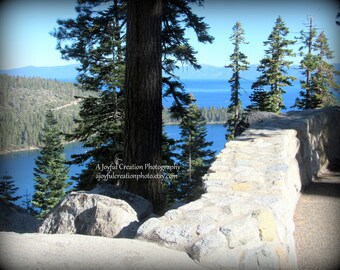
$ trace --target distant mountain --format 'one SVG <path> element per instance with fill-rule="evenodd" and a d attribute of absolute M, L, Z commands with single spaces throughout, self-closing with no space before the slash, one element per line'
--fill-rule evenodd
<path fill-rule="evenodd" d="M 18 76 L 33 77 L 39 77 L 47 79 L 55 79 L 68 82 L 75 82 L 77 75 L 76 64 L 59 66 L 45 67 L 41 67 L 29 66 L 21 68 L 6 70 L 0 70 L 0 74 L 5 74 Z M 192 67 L 186 66 L 180 66 L 174 73 L 183 80 L 221 80 L 219 79 L 227 80 L 231 77 L 232 73 L 231 69 L 223 67 L 216 66 L 203 64 L 201 69 L 196 70 Z M 242 73 L 242 77 L 250 81 L 254 81 L 259 75 L 259 72 L 256 71 L 257 65 L 250 65 L 249 69 Z M 295 76 L 299 79 L 303 78 L 299 69 L 298 65 L 292 65 L 289 71 L 289 75 Z M 336 63 L 338 64 L 334 64 L 336 70 L 340 70 L 340 63 Z"/>
<path fill-rule="evenodd" d="M 209 65 L 202 65 L 201 69 L 197 70 L 195 70 L 191 67 L 185 67 L 179 68 L 177 72 L 175 72 L 177 76 L 178 74 L 182 80 L 203 80 L 210 79 L 208 80 L 219 79 L 228 80 L 230 79 L 232 75 L 232 71 L 230 68 L 220 67 Z M 250 65 L 248 70 L 243 72 L 242 72 L 241 76 L 246 79 L 252 81 L 256 79 L 259 75 L 259 72 L 256 71 L 257 65 Z"/>
<path fill-rule="evenodd" d="M 33 77 L 38 77 L 46 79 L 56 79 L 61 81 L 74 82 L 76 79 L 77 73 L 76 66 L 78 66 L 74 64 L 72 65 L 56 66 L 46 67 L 42 67 L 30 66 L 19 68 L 7 70 L 0 70 L 0 74 L 5 74 L 14 76 Z"/>

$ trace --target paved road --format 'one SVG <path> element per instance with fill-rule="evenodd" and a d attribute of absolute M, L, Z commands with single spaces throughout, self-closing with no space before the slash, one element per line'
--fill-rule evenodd
<path fill-rule="evenodd" d="M 334 173 L 329 175 L 325 175 L 316 182 L 309 186 L 302 194 L 297 205 L 294 218 L 296 229 L 294 234 L 296 245 L 298 264 L 299 270 L 305 270 L 320 269 L 324 270 L 333 269 L 340 269 L 340 173 Z"/>

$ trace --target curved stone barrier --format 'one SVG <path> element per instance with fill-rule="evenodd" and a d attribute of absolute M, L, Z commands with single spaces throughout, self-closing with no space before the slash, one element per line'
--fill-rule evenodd
<path fill-rule="evenodd" d="M 205 194 L 198 200 L 166 213 L 162 217 L 149 219 L 140 227 L 137 234 L 140 239 L 155 242 L 163 246 L 187 252 L 192 258 L 212 269 L 297 269 L 297 264 L 293 234 L 294 230 L 293 216 L 301 188 L 313 180 L 319 171 L 327 167 L 338 166 L 340 162 L 340 107 L 333 107 L 321 110 L 288 113 L 254 125 L 226 146 L 216 158 L 204 180 Z"/>

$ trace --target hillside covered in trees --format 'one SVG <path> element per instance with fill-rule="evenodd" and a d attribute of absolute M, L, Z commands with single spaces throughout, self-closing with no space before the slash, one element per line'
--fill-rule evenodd
<path fill-rule="evenodd" d="M 81 97 L 90 95 L 97 96 L 96 92 L 83 91 L 73 84 L 38 77 L 30 78 L 0 74 L 0 108 L 1 112 L 0 125 L 0 152 L 9 152 L 15 150 L 26 149 L 32 147 L 40 147 L 40 142 L 41 132 L 45 122 L 45 113 L 49 108 L 53 111 L 57 119 L 62 132 L 68 134 L 74 131 L 75 125 L 74 119 L 79 118 L 80 100 L 74 97 L 78 96 Z M 203 118 L 209 123 L 225 123 L 227 119 L 227 115 L 226 108 L 204 107 L 200 108 Z M 163 120 L 165 124 L 178 124 L 179 120 L 171 118 L 169 111 L 163 110 Z"/>
<path fill-rule="evenodd" d="M 41 131 L 44 125 L 46 112 L 49 108 L 54 112 L 63 133 L 70 133 L 74 127 L 74 118 L 78 117 L 80 99 L 76 99 L 75 96 L 81 96 L 96 95 L 96 92 L 84 92 L 71 83 L 66 83 L 58 81 L 39 78 L 28 78 L 16 76 L 0 75 L 0 108 L 1 112 L 0 125 L 0 130 L 1 134 L 0 141 L 0 152 L 3 152 L 40 146 Z"/>

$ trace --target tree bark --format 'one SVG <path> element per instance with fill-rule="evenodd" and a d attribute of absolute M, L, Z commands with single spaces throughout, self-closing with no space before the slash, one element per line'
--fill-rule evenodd
<path fill-rule="evenodd" d="M 156 165 L 161 165 L 161 146 L 162 124 L 162 88 L 161 57 L 161 33 L 162 11 L 162 0 L 128 0 L 127 13 L 126 69 L 125 86 L 125 130 L 124 163 L 127 166 L 139 166 L 143 167 L 133 170 L 130 168 L 126 168 L 125 173 L 125 178 L 122 183 L 123 188 L 138 195 L 142 196 L 152 202 L 156 210 L 162 208 L 163 203 L 161 172 L 160 170 L 152 170 L 146 167 L 147 164 Z M 138 180 L 131 178 L 131 174 L 138 176 L 144 176 Z"/>

